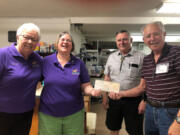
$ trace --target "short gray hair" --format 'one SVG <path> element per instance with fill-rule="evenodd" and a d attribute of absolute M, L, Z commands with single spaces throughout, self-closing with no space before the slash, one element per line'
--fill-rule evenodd
<path fill-rule="evenodd" d="M 38 34 L 38 38 L 40 41 L 40 28 L 36 25 L 33 23 L 25 23 L 21 25 L 17 30 L 17 31 L 16 35 L 19 36 L 21 35 L 24 29 L 31 30 L 35 30 Z"/>
<path fill-rule="evenodd" d="M 143 26 L 141 29 L 142 34 L 144 34 L 144 29 L 145 29 L 147 25 L 153 24 L 159 27 L 162 32 L 166 32 L 164 25 L 161 21 L 155 21 L 150 23 L 149 23 Z"/>
<path fill-rule="evenodd" d="M 66 31 L 62 32 L 58 35 L 58 37 L 56 43 L 57 46 L 59 42 L 59 39 L 63 36 L 67 34 L 71 37 L 72 44 L 72 48 L 71 52 L 73 52 L 75 48 L 75 46 L 72 36 L 69 32 Z"/>

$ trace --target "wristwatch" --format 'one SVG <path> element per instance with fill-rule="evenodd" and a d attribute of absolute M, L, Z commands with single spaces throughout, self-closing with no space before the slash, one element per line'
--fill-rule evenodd
<path fill-rule="evenodd" d="M 176 116 L 176 121 L 179 125 L 180 123 L 180 116 Z"/>

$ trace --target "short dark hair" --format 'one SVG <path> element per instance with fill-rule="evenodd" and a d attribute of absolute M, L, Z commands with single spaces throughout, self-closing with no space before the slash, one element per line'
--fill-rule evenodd
<path fill-rule="evenodd" d="M 123 33 L 127 33 L 130 38 L 130 33 L 126 30 L 122 29 L 124 30 L 121 30 L 115 33 L 115 37 L 116 36 L 119 34 Z"/>

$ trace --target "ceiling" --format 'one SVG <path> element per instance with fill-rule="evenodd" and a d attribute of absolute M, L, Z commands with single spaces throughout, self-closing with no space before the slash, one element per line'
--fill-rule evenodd
<path fill-rule="evenodd" d="M 161 6 L 161 5 L 164 0 L 27 0 L 29 1 L 23 0 L 0 0 L 0 17 L 11 17 L 16 18 L 14 17 L 37 18 L 62 18 L 67 17 L 71 18 L 71 23 L 76 25 L 83 33 L 89 39 L 94 37 L 98 38 L 114 36 L 115 32 L 121 29 L 126 29 L 133 33 L 139 33 L 140 29 L 142 25 L 150 21 L 158 20 L 162 21 L 166 23 L 167 32 L 174 34 L 179 34 L 180 22 L 180 14 L 168 15 L 170 14 L 157 14 L 156 9 Z"/>
<path fill-rule="evenodd" d="M 27 0 L 15 0 L 17 1 L 11 0 L 0 0 L 0 17 L 116 17 L 143 16 L 147 14 L 152 15 L 151 10 L 156 8 L 160 5 L 162 0 Z"/>

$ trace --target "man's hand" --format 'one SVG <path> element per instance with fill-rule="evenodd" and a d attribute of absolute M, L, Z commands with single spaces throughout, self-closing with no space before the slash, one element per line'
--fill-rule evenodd
<path fill-rule="evenodd" d="M 122 99 L 120 98 L 125 97 L 125 91 L 121 91 L 117 93 L 114 92 L 110 92 L 109 95 L 110 98 L 115 100 Z"/>
<path fill-rule="evenodd" d="M 112 99 L 115 100 L 116 100 L 116 97 L 117 93 L 113 92 L 109 92 L 108 96 Z"/>
<path fill-rule="evenodd" d="M 143 114 L 145 112 L 146 104 L 146 103 L 143 99 L 139 104 L 138 108 L 138 112 L 139 114 Z"/>
<path fill-rule="evenodd" d="M 168 135 L 179 135 L 180 133 L 180 124 L 175 121 L 177 120 L 174 120 L 174 121 L 171 125 L 168 132 Z"/>
<path fill-rule="evenodd" d="M 116 99 L 120 99 L 124 97 L 125 97 L 125 91 L 120 91 L 120 92 L 116 94 Z"/>

